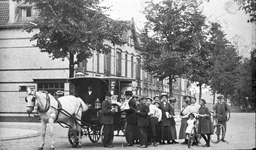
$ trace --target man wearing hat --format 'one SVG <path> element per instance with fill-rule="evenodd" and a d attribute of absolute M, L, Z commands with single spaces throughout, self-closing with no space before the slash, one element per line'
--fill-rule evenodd
<path fill-rule="evenodd" d="M 102 103 L 102 115 L 101 122 L 104 126 L 104 133 L 103 146 L 106 147 L 110 148 L 114 146 L 112 144 L 113 140 L 114 132 L 113 119 L 113 115 L 115 111 L 116 113 L 116 108 L 112 108 L 111 101 L 111 96 L 110 92 L 107 92 L 105 96 L 105 99 Z"/>
<path fill-rule="evenodd" d="M 154 103 L 154 104 L 157 108 L 157 111 L 155 116 L 157 117 L 157 121 L 158 121 L 156 128 L 156 141 L 159 145 L 161 141 L 161 128 L 162 114 L 162 110 L 160 108 L 160 100 L 156 100 Z"/>
<path fill-rule="evenodd" d="M 147 103 L 146 103 L 149 108 L 149 114 L 148 112 L 149 118 L 149 131 L 148 138 L 149 144 L 150 146 L 151 142 L 153 142 L 153 146 L 157 146 L 156 141 L 156 130 L 158 123 L 158 119 L 156 115 L 157 115 L 158 108 L 153 104 L 153 99 L 149 98 L 147 98 Z"/>
<path fill-rule="evenodd" d="M 227 127 L 226 123 L 227 119 L 227 115 L 226 114 L 229 109 L 229 108 L 225 101 L 224 102 L 224 97 L 223 95 L 219 95 L 218 97 L 217 95 L 217 102 L 213 107 L 213 111 L 217 114 L 218 123 L 223 125 L 224 126 L 226 131 L 227 131 Z M 220 130 L 221 129 L 217 129 L 218 140 L 219 140 Z M 224 136 L 221 140 L 224 142 L 226 142 L 224 138 Z"/>
<path fill-rule="evenodd" d="M 126 122 L 127 124 L 125 132 L 125 136 L 127 143 L 125 146 L 133 146 L 134 142 L 136 122 L 136 102 L 133 98 L 132 95 L 133 95 L 132 91 L 126 91 L 125 94 L 126 98 L 128 101 L 129 108 L 124 110 L 126 114 Z"/>
<path fill-rule="evenodd" d="M 146 104 L 147 101 L 145 97 L 143 97 L 140 99 L 140 103 L 138 109 L 137 111 L 136 109 L 137 117 L 137 123 L 139 128 L 140 134 L 140 146 L 137 147 L 146 148 L 148 145 L 148 133 L 149 117 L 148 119 L 149 108 Z"/>

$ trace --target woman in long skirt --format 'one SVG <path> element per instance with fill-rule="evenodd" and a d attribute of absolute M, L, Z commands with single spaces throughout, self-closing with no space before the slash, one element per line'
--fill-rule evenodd
<path fill-rule="evenodd" d="M 161 132 L 161 142 L 162 140 L 161 144 L 166 144 L 165 141 L 167 141 L 167 144 L 171 144 L 172 137 L 171 132 L 171 126 L 170 119 L 171 115 L 169 114 L 173 113 L 171 111 L 171 106 L 167 101 L 167 97 L 168 97 L 166 93 L 162 93 L 161 96 L 161 100 L 162 102 L 160 104 L 160 108 L 162 111 L 162 115 Z"/>

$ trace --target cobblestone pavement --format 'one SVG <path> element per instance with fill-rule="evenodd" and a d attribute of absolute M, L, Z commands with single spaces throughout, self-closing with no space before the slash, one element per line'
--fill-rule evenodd
<path fill-rule="evenodd" d="M 255 113 L 232 113 L 231 118 L 227 124 L 228 127 L 226 137 L 227 143 L 222 142 L 215 144 L 211 143 L 211 147 L 207 148 L 200 146 L 202 145 L 192 147 L 189 149 L 193 150 L 208 149 L 206 150 L 217 149 L 251 149 L 255 147 Z M 0 150 L 35 150 L 41 141 L 41 136 L 29 138 L 5 141 L 0 141 Z M 64 128 L 57 124 L 55 124 L 55 150 L 75 150 L 71 146 L 68 140 L 67 135 L 68 129 Z M 0 123 L 0 128 L 26 129 L 40 131 L 41 127 L 40 123 L 8 123 L 4 122 Z M 104 149 L 101 142 L 95 143 L 91 142 L 87 136 L 83 136 L 82 143 L 82 149 Z M 114 137 L 114 146 L 113 150 L 122 149 L 127 149 L 131 150 L 136 149 L 141 149 L 136 146 L 130 147 L 124 147 L 125 141 L 124 137 Z M 184 150 L 188 149 L 186 145 L 176 144 L 170 145 L 160 145 L 156 149 L 164 150 L 170 149 L 175 150 Z M 49 149 L 50 145 L 49 130 L 47 130 L 46 143 L 44 149 Z M 151 150 L 156 148 L 152 146 L 150 146 L 146 149 Z M 180 122 L 178 122 L 176 128 L 177 126 L 177 133 L 179 130 Z M 182 142 L 184 140 L 177 140 L 178 142 Z M 200 141 L 204 144 L 203 140 Z"/>

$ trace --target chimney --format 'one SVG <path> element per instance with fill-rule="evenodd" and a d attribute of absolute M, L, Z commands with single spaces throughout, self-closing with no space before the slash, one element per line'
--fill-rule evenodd
<path fill-rule="evenodd" d="M 14 0 L 9 0 L 9 23 L 15 23 L 16 13 L 17 6 L 17 2 L 12 1 Z"/>

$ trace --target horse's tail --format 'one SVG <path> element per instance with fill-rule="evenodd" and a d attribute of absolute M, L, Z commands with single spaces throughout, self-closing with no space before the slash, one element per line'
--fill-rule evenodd
<path fill-rule="evenodd" d="M 81 105 L 82 112 L 87 111 L 89 108 L 89 106 L 83 102 L 84 101 L 80 98 L 78 98 L 79 101 L 82 106 Z"/>

